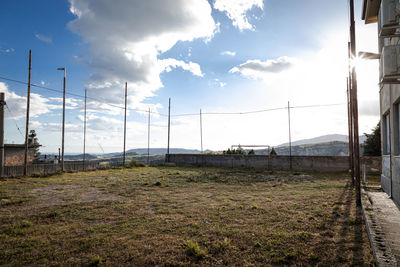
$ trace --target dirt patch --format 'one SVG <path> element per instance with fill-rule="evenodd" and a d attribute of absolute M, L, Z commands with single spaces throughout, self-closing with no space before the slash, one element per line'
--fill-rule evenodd
<path fill-rule="evenodd" d="M 73 185 L 57 184 L 55 185 L 47 185 L 39 188 L 33 189 L 30 193 L 30 195 L 35 197 L 37 202 L 34 206 L 41 207 L 45 207 L 75 203 L 81 203 L 103 201 L 114 201 L 127 199 L 125 197 L 108 193 L 103 192 L 97 188 L 78 185 Z"/>

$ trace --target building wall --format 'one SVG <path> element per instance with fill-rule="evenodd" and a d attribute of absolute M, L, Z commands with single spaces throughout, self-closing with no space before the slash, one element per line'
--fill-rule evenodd
<path fill-rule="evenodd" d="M 396 84 L 385 84 L 381 83 L 379 96 L 380 98 L 381 133 L 382 155 L 382 165 L 381 184 L 384 191 L 390 196 L 391 196 L 395 203 L 400 206 L 400 125 L 400 114 L 398 106 L 400 102 L 400 85 Z M 398 44 L 400 38 L 380 38 L 379 49 L 381 53 L 384 46 Z M 389 126 L 386 125 L 385 118 L 387 114 L 389 117 Z M 380 66 L 380 71 L 382 71 L 382 66 Z M 380 73 L 380 77 L 382 77 L 382 73 Z M 389 128 L 387 132 L 387 127 Z"/>
<path fill-rule="evenodd" d="M 24 148 L 14 147 L 7 147 L 6 145 L 5 150 L 5 166 L 19 166 L 24 164 Z M 34 152 L 32 149 L 28 149 L 28 163 L 32 163 L 34 159 Z"/>

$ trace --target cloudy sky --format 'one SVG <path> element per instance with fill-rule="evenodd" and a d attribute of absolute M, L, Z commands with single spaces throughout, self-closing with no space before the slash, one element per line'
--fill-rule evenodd
<path fill-rule="evenodd" d="M 66 153 L 78 153 L 82 151 L 83 137 L 83 102 L 84 88 L 88 89 L 88 126 L 87 151 L 93 153 L 122 151 L 123 142 L 123 110 L 125 81 L 128 86 L 127 148 L 147 147 L 147 109 L 151 109 L 151 147 L 167 147 L 167 131 L 168 97 L 172 99 L 171 114 L 171 147 L 200 148 L 200 108 L 203 113 L 203 145 L 205 149 L 220 150 L 236 144 L 277 145 L 288 141 L 287 105 L 290 100 L 292 125 L 292 141 L 328 134 L 347 134 L 346 91 L 348 25 L 348 1 L 314 0 L 145 0 L 59 0 L 18 1 L 1 0 L 0 7 L 0 91 L 5 92 L 7 101 L 5 138 L 7 143 L 23 143 L 27 85 L 6 79 L 27 82 L 28 72 L 28 52 L 32 48 L 32 83 L 42 87 L 32 87 L 30 129 L 36 129 L 43 153 L 56 152 L 61 143 L 62 85 L 63 74 L 57 67 L 65 67 L 67 72 L 66 149 Z M 378 62 L 361 60 L 357 62 L 359 82 L 360 133 L 367 132 L 379 121 L 378 96 Z M 365 25 L 361 20 L 361 1 L 356 1 L 357 50 L 377 52 L 377 25 Z M 246 113 L 261 110 L 266 112 Z"/>

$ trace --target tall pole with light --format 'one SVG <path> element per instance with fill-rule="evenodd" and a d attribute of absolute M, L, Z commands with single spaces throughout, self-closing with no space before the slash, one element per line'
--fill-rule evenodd
<path fill-rule="evenodd" d="M 57 68 L 57 70 L 61 70 L 64 71 L 63 86 L 63 110 L 62 129 L 62 141 L 61 154 L 62 172 L 64 172 L 64 145 L 65 127 L 65 106 L 66 88 L 66 69 L 65 67 L 63 68 Z"/>
<path fill-rule="evenodd" d="M 356 192 L 356 203 L 357 207 L 361 207 L 361 199 L 360 176 L 360 166 L 359 143 L 358 113 L 357 85 L 357 81 L 355 65 L 355 61 L 357 56 L 356 53 L 355 23 L 354 16 L 354 0 L 349 0 L 350 8 L 350 48 L 352 64 L 351 67 L 351 83 L 350 94 L 352 102 L 352 109 L 351 107 L 353 122 L 353 154 L 354 172 L 354 176 Z"/>

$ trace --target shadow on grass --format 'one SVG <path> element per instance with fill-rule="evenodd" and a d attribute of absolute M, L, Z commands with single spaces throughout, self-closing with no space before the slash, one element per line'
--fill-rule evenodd
<path fill-rule="evenodd" d="M 342 251 L 346 251 L 346 245 L 351 243 L 352 247 L 351 248 L 352 254 L 351 256 L 352 266 L 357 266 L 363 263 L 364 254 L 363 247 L 365 246 L 365 242 L 363 233 L 364 229 L 363 224 L 363 218 L 361 208 L 355 207 L 354 189 L 349 183 L 347 183 L 332 211 L 331 218 L 329 227 L 330 226 L 332 230 L 337 223 L 340 228 L 339 232 L 340 236 L 340 240 L 336 244 L 337 247 L 336 252 L 336 258 L 337 262 L 346 262 L 345 256 Z M 344 205 L 343 211 L 339 206 Z"/>

